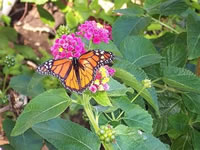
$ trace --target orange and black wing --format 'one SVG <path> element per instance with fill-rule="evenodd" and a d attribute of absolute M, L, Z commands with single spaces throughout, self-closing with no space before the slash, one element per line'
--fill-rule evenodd
<path fill-rule="evenodd" d="M 56 60 L 50 59 L 52 60 L 49 60 L 45 62 L 37 68 L 37 72 L 40 74 L 45 75 L 51 75 L 55 76 L 60 79 L 65 79 L 68 74 L 70 70 L 72 64 L 72 60 L 68 59 L 62 59 Z"/>
<path fill-rule="evenodd" d="M 41 65 L 37 68 L 37 72 L 41 74 L 47 75 L 51 75 L 55 76 L 61 80 L 61 82 L 65 88 L 71 90 L 69 91 L 74 91 L 78 93 L 82 93 L 85 89 L 91 85 L 94 80 L 96 73 L 97 69 L 102 66 L 111 63 L 114 57 L 112 53 L 110 52 L 103 51 L 99 50 L 92 50 L 94 51 L 89 51 L 81 55 L 79 59 L 75 58 L 72 59 L 74 60 L 68 59 L 50 60 Z"/>
<path fill-rule="evenodd" d="M 62 59 L 56 60 L 50 59 L 52 60 L 49 60 L 44 63 L 37 68 L 37 72 L 43 75 L 51 75 L 57 77 L 61 82 L 63 86 L 67 89 L 71 91 L 76 91 L 74 92 L 80 93 L 80 91 L 82 91 L 81 87 L 78 81 L 77 75 L 77 71 L 75 69 L 74 65 L 73 60 L 69 59 Z"/>
<path fill-rule="evenodd" d="M 66 89 L 69 89 L 71 91 L 75 91 L 77 92 L 79 90 L 78 83 L 75 73 L 74 67 L 71 59 L 62 59 L 56 60 L 50 59 L 52 60 L 47 61 L 41 65 L 37 68 L 37 72 L 43 75 L 52 75 L 58 78 Z"/>
<path fill-rule="evenodd" d="M 96 72 L 98 68 L 104 65 L 109 64 L 112 62 L 114 57 L 112 53 L 111 52 L 107 52 L 102 50 L 92 50 L 94 51 L 89 51 L 81 55 L 78 61 L 79 66 L 77 70 L 78 70 L 78 81 L 80 88 L 80 92 L 84 91 L 85 89 L 91 85 L 95 78 Z"/>

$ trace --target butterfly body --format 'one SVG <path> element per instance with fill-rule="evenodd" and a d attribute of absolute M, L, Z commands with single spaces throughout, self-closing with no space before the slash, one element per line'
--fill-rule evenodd
<path fill-rule="evenodd" d="M 47 61 L 41 65 L 37 68 L 37 72 L 41 74 L 48 75 L 52 75 L 58 78 L 61 82 L 65 88 L 78 93 L 82 93 L 85 89 L 91 85 L 95 78 L 96 72 L 98 68 L 104 65 L 108 64 L 112 62 L 114 57 L 112 53 L 110 52 L 103 51 L 99 50 L 93 50 L 87 52 L 83 54 L 78 58 L 74 57 L 70 59 L 65 58 L 56 60 L 52 59 Z"/>

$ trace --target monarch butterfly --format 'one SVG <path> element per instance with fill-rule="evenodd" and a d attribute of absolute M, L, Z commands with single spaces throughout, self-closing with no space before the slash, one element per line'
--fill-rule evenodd
<path fill-rule="evenodd" d="M 98 68 L 104 65 L 109 64 L 113 61 L 114 56 L 112 52 L 108 52 L 101 50 L 93 50 L 87 52 L 83 54 L 78 58 L 74 57 L 70 59 L 65 58 L 56 60 L 52 59 L 45 62 L 37 68 L 37 72 L 40 74 L 48 75 L 52 75 L 58 78 L 66 89 L 79 93 L 82 93 L 85 89 L 91 85 L 95 78 L 96 72 Z"/>

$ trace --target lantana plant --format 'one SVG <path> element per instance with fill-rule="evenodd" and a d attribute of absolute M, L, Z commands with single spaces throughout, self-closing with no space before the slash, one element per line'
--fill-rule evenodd
<path fill-rule="evenodd" d="M 61 37 L 56 39 L 52 47 L 51 48 L 51 52 L 54 58 L 54 59 L 71 58 L 75 57 L 78 58 L 83 54 L 90 49 L 86 49 L 91 47 L 91 44 L 95 44 L 97 45 L 103 42 L 108 44 L 110 39 L 110 31 L 106 29 L 101 25 L 97 23 L 94 21 L 86 21 L 86 22 L 80 25 L 77 32 L 66 35 L 66 34 L 61 35 Z M 92 83 L 89 88 L 92 94 L 93 93 L 107 91 L 109 90 L 109 83 L 110 77 L 114 76 L 115 70 L 107 65 L 104 66 L 101 66 L 96 72 L 94 81 Z M 103 140 L 102 135 L 100 135 L 100 134 L 102 129 L 100 129 L 98 123 L 94 118 L 95 118 L 99 117 L 94 115 L 91 108 L 89 100 L 91 99 L 89 95 L 85 94 L 84 93 L 81 102 L 82 106 L 83 105 L 85 112 L 93 126 L 97 135 L 102 136 L 99 138 Z M 109 134 L 110 138 L 106 138 L 102 141 L 105 147 L 108 146 L 109 148 L 109 141 L 114 141 L 114 135 L 110 135 Z M 89 44 L 86 48 L 85 44 L 82 40 L 82 38 L 84 38 L 89 41 Z M 114 132 L 109 132 L 111 133 L 115 132 L 113 131 Z M 103 98 L 102 101 L 104 101 Z"/>
<path fill-rule="evenodd" d="M 31 127 L 35 131 L 60 150 L 69 149 L 76 149 L 82 145 L 88 147 L 85 149 L 92 149 L 96 150 L 100 149 L 100 144 L 102 144 L 105 150 L 113 150 L 113 148 L 118 146 L 119 139 L 121 132 L 127 132 L 127 126 L 120 121 L 127 115 L 127 110 L 117 101 L 113 100 L 117 98 L 123 98 L 128 91 L 133 97 L 131 101 L 125 101 L 125 105 L 130 106 L 131 107 L 130 112 L 133 106 L 144 113 L 150 121 L 150 126 L 153 124 L 150 116 L 138 106 L 132 105 L 132 104 L 142 93 L 147 92 L 147 88 L 151 88 L 151 81 L 147 79 L 136 83 L 139 85 L 137 95 L 132 94 L 134 91 L 114 79 L 115 75 L 119 79 L 119 75 L 115 68 L 108 65 L 101 65 L 95 72 L 95 76 L 90 86 L 82 94 L 74 92 L 68 95 L 65 90 L 61 89 L 51 90 L 41 94 L 33 99 L 26 107 L 24 111 L 19 118 L 11 134 L 15 136 L 22 133 Z M 54 60 L 66 58 L 70 59 L 74 58 L 78 58 L 83 54 L 90 50 L 92 50 L 91 47 L 98 47 L 102 43 L 110 45 L 112 28 L 107 29 L 102 25 L 93 21 L 86 21 L 77 28 L 77 32 L 73 33 L 59 34 L 65 31 L 62 26 L 58 34 L 60 37 L 56 39 L 50 50 Z M 90 124 L 92 133 L 73 123 L 62 121 L 64 120 L 49 120 L 56 117 L 64 111 L 72 103 L 81 106 L 84 111 L 83 116 Z M 70 141 L 65 141 L 62 139 L 54 139 L 55 137 L 49 138 L 51 137 L 46 138 L 46 134 L 45 132 L 46 128 L 43 123 L 48 120 L 53 121 L 50 124 L 58 123 L 59 128 L 67 126 L 65 130 L 58 133 L 59 134 L 63 132 L 69 132 L 73 138 L 70 140 L 77 139 L 73 142 L 82 141 L 74 145 Z M 150 127 L 146 130 L 146 126 L 141 128 L 138 126 L 134 130 L 138 139 L 143 139 L 143 132 L 140 130 L 148 131 Z M 32 122 L 25 122 L 21 128 L 22 121 L 35 108 L 39 108 L 30 115 L 34 115 Z M 49 104 L 42 107 L 38 106 L 40 105 L 39 99 L 47 98 L 47 103 Z M 88 137 L 84 141 L 84 136 L 89 136 L 92 143 L 88 143 Z M 45 117 L 41 119 L 34 118 L 42 116 L 43 114 Z M 80 135 L 74 134 L 75 130 L 80 133 Z M 56 142 L 58 140 L 62 143 L 61 145 Z M 111 50 L 115 53 L 112 49 L 102 49 L 105 50 Z M 103 118 L 107 121 L 103 123 Z M 66 144 L 62 148 L 62 144 Z M 130 81 L 127 77 L 126 80 Z M 122 72 L 119 68 L 119 72 Z"/>
<path fill-rule="evenodd" d="M 57 23 L 61 22 L 64 17 L 67 27 L 62 26 L 58 29 L 50 52 L 43 49 L 43 43 L 30 45 L 40 48 L 39 51 L 32 50 L 28 47 L 20 44 L 23 40 L 19 39 L 18 34 L 13 28 L 18 19 L 12 16 L 16 11 L 7 16 L 2 16 L 0 31 L 0 98 L 1 104 L 0 113 L 5 108 L 10 111 L 3 114 L 3 129 L 10 144 L 0 146 L 0 149 L 25 150 L 40 150 L 47 146 L 50 150 L 155 150 L 200 150 L 200 144 L 200 66 L 200 19 L 199 14 L 200 6 L 198 0 L 137 0 L 132 1 L 108 0 L 60 0 L 52 0 L 46 4 L 47 0 L 23 0 L 26 4 L 25 9 L 34 3 L 33 12 L 38 11 L 42 21 L 52 27 L 57 27 Z M 92 78 L 92 82 L 85 82 L 87 86 L 82 93 L 70 92 L 61 86 L 55 77 L 45 77 L 35 73 L 35 68 L 45 60 L 50 59 L 42 69 L 47 72 L 55 61 L 49 58 L 58 59 L 69 58 L 68 62 L 74 59 L 74 64 L 78 64 L 77 60 L 83 55 L 93 49 L 98 49 L 95 56 L 104 53 L 100 50 L 112 52 L 115 56 L 112 66 L 103 65 L 95 68 L 97 74 Z M 28 99 L 28 104 L 19 110 L 13 107 L 20 95 L 25 95 Z M 20 20 L 24 28 L 32 13 L 25 12 Z M 78 72 L 74 75 L 63 72 L 65 76 L 59 79 L 64 83 L 67 76 L 76 77 Z M 32 36 L 26 40 L 26 35 L 23 43 L 29 44 L 30 39 L 36 39 Z M 62 69 L 68 67 L 54 67 L 57 73 Z M 38 58 L 35 52 L 41 52 L 42 59 Z M 46 38 L 46 26 L 39 31 L 44 32 Z M 61 13 L 65 16 L 60 18 L 56 18 Z M 76 82 L 72 82 L 68 87 L 73 84 L 77 87 Z M 79 89 L 81 80 L 77 79 L 79 83 Z"/>

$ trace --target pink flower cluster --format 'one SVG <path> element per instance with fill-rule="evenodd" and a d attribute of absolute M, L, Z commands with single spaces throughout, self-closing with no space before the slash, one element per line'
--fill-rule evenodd
<path fill-rule="evenodd" d="M 93 83 L 89 88 L 89 89 L 92 93 L 96 93 L 98 91 L 105 91 L 109 90 L 109 86 L 108 83 L 110 78 L 109 77 L 114 75 L 115 71 L 114 69 L 109 67 L 110 66 L 105 65 L 107 66 L 103 66 L 97 71 L 95 79 Z"/>
<path fill-rule="evenodd" d="M 109 39 L 110 34 L 108 30 L 102 27 L 100 27 L 101 25 L 96 23 L 95 21 L 85 21 L 85 23 L 80 25 L 78 28 L 78 32 L 75 34 L 82 36 L 88 40 L 93 40 L 91 41 L 95 44 L 100 44 L 102 42 L 108 43 L 110 39 L 110 37 Z"/>
<path fill-rule="evenodd" d="M 67 58 L 72 57 L 78 57 L 76 58 L 80 57 L 80 55 L 86 52 L 84 48 L 84 46 L 85 46 L 80 37 L 76 37 L 75 34 L 72 34 L 66 35 L 65 34 L 61 36 L 61 38 L 56 39 L 54 44 L 51 48 L 51 52 L 55 59 Z"/>

